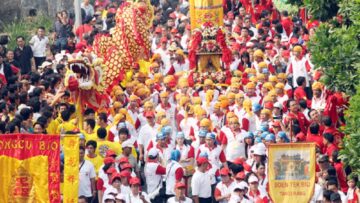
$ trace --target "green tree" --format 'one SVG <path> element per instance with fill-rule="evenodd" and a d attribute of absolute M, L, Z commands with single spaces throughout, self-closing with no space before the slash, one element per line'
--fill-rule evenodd
<path fill-rule="evenodd" d="M 315 69 L 322 69 L 324 74 L 322 80 L 329 89 L 336 91 L 342 91 L 349 95 L 354 95 L 356 92 L 356 87 L 360 79 L 359 75 L 360 63 L 360 43 L 359 39 L 360 33 L 360 21 L 359 17 L 360 9 L 360 3 L 358 2 L 348 1 L 344 0 L 340 5 L 340 13 L 343 17 L 344 23 L 337 27 L 329 23 L 323 23 L 316 31 L 315 36 L 311 38 L 309 45 L 309 49 L 312 54 L 311 59 L 315 66 Z"/>

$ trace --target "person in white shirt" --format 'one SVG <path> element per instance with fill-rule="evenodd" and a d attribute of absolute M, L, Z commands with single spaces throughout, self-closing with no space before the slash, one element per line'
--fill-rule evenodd
<path fill-rule="evenodd" d="M 126 199 L 126 202 L 137 203 L 150 203 L 150 201 L 146 193 L 140 191 L 140 179 L 136 177 L 130 179 L 131 192 L 130 193 L 125 195 Z"/>
<path fill-rule="evenodd" d="M 92 198 L 96 196 L 96 191 L 95 182 L 96 174 L 94 166 L 91 162 L 84 159 L 85 155 L 85 148 L 81 146 L 80 145 L 79 154 L 79 183 L 78 196 L 83 196 L 87 197 L 88 201 L 93 199 Z"/>
<path fill-rule="evenodd" d="M 159 126 L 156 122 L 155 124 L 155 113 L 153 112 L 147 112 L 145 115 L 146 118 L 148 123 L 141 127 L 141 129 L 140 129 L 137 142 L 139 146 L 140 155 L 139 156 L 140 161 L 144 161 L 145 151 L 147 149 L 150 142 L 156 135 L 159 128 Z"/>
<path fill-rule="evenodd" d="M 194 174 L 192 178 L 191 184 L 193 199 L 194 203 L 208 203 L 212 201 L 211 186 L 211 176 L 207 171 L 208 165 L 209 167 L 209 162 L 207 158 L 205 157 L 199 157 L 197 160 L 197 165 L 198 167 Z"/>
<path fill-rule="evenodd" d="M 81 8 L 85 10 L 85 12 L 86 16 L 91 17 L 94 15 L 94 7 L 90 4 L 90 0 L 83 0 L 83 2 L 81 4 Z"/>
<path fill-rule="evenodd" d="M 148 154 L 148 158 L 145 165 L 144 170 L 144 172 L 146 180 L 146 186 L 148 195 L 152 202 L 161 202 L 163 199 L 163 197 L 159 195 L 160 189 L 162 188 L 163 182 L 162 176 L 166 174 L 166 168 L 161 165 L 160 164 L 158 158 L 158 152 L 155 148 L 151 148 Z"/>
<path fill-rule="evenodd" d="M 180 182 L 177 182 L 175 186 L 175 196 L 168 199 L 167 202 L 168 203 L 192 203 L 193 201 L 189 198 L 185 196 L 185 191 L 186 185 L 184 183 Z"/>
<path fill-rule="evenodd" d="M 180 164 L 179 162 L 181 157 L 181 153 L 179 150 L 175 149 L 171 151 L 170 159 L 171 161 L 167 164 L 166 169 L 166 176 L 165 180 L 166 186 L 166 193 L 167 199 L 175 195 L 175 184 L 182 181 L 184 174 L 184 170 Z"/>
<path fill-rule="evenodd" d="M 230 176 L 231 174 L 229 168 L 223 167 L 220 171 L 221 178 L 221 182 L 220 182 L 217 184 L 214 192 L 215 200 L 220 203 L 228 203 L 228 202 L 230 199 L 231 193 L 236 184 L 236 183 Z"/>
<path fill-rule="evenodd" d="M 104 192 L 104 197 L 103 195 L 102 203 L 105 203 L 106 197 L 110 195 L 115 195 L 120 193 L 121 181 L 121 177 L 119 173 L 113 173 L 110 181 L 111 185 L 108 186 Z"/>
<path fill-rule="evenodd" d="M 328 180 L 327 185 L 327 189 L 335 193 L 338 193 L 341 199 L 341 201 L 342 203 L 346 203 L 348 202 L 347 199 L 346 195 L 340 190 L 338 188 L 338 182 L 336 178 Z"/>
<path fill-rule="evenodd" d="M 229 200 L 228 203 L 253 203 L 253 201 L 250 201 L 248 197 L 246 195 L 247 188 L 248 186 L 246 182 L 240 182 L 242 183 L 238 183 L 235 185 Z"/>
<path fill-rule="evenodd" d="M 43 27 L 38 27 L 37 34 L 32 37 L 29 43 L 32 49 L 34 57 L 36 68 L 38 68 L 46 59 L 46 52 L 49 44 L 49 40 L 47 36 L 45 36 L 45 28 Z"/>

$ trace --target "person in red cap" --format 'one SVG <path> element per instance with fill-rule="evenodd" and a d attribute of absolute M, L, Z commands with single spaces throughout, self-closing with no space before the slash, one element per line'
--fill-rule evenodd
<path fill-rule="evenodd" d="M 211 176 L 207 171 L 207 169 L 209 165 L 208 159 L 205 157 L 198 157 L 196 161 L 198 167 L 194 174 L 192 178 L 191 185 L 192 192 L 193 198 L 194 203 L 210 203 L 212 200 L 212 195 L 211 182 L 212 184 Z"/>
<path fill-rule="evenodd" d="M 155 116 L 153 113 L 149 113 L 145 115 L 147 122 L 148 123 L 141 127 L 137 141 L 137 142 L 139 146 L 139 159 L 140 161 L 144 161 L 145 151 L 147 149 L 152 138 L 156 137 L 157 131 L 158 133 L 159 126 L 160 125 L 155 122 Z"/>
<path fill-rule="evenodd" d="M 120 173 L 119 173 L 116 172 L 111 175 L 111 178 L 109 182 L 109 185 L 104 192 L 103 197 L 110 195 L 117 195 L 117 194 L 122 192 L 121 189 L 121 178 Z M 102 199 L 102 202 L 104 202 L 104 199 Z"/>
<path fill-rule="evenodd" d="M 81 196 L 85 196 L 88 200 L 89 203 L 96 195 L 96 186 L 95 182 L 96 174 L 94 166 L 91 162 L 84 159 L 85 155 L 85 148 L 81 146 L 80 145 L 79 152 L 79 180 L 78 195 Z"/>
<path fill-rule="evenodd" d="M 177 182 L 175 186 L 175 196 L 168 199 L 167 202 L 168 203 L 191 203 L 193 202 L 190 198 L 186 197 L 186 192 L 185 194 L 186 189 L 186 185 L 184 183 L 180 182 Z"/>
<path fill-rule="evenodd" d="M 168 39 L 166 37 L 162 37 L 160 40 L 160 47 L 155 50 L 154 53 L 155 54 L 159 54 L 161 56 L 161 60 L 164 64 L 164 69 L 165 67 L 164 73 L 167 73 L 170 68 L 171 65 L 170 60 L 170 56 L 168 52 Z"/>
<path fill-rule="evenodd" d="M 102 170 L 104 170 L 106 174 L 106 179 L 104 182 L 104 176 L 102 177 L 98 177 L 97 181 L 96 182 L 96 188 L 98 192 L 98 198 L 99 202 L 102 202 L 102 199 L 104 195 L 105 190 L 110 187 L 109 183 L 113 174 L 117 173 L 116 169 L 113 167 L 107 168 L 109 167 L 103 167 Z"/>
<path fill-rule="evenodd" d="M 125 170 L 120 172 L 121 182 L 121 193 L 125 194 L 129 194 L 131 191 L 129 183 L 131 177 L 131 173 L 129 171 Z"/>
<path fill-rule="evenodd" d="M 216 186 L 214 194 L 215 198 L 216 201 L 220 203 L 227 203 L 230 198 L 232 192 L 236 184 L 234 180 L 231 178 L 231 174 L 229 168 L 225 167 L 220 170 L 221 182 L 219 182 Z"/>
<path fill-rule="evenodd" d="M 126 194 L 126 202 L 137 203 L 150 203 L 150 199 L 149 199 L 147 194 L 144 192 L 140 191 L 140 179 L 136 177 L 130 179 L 130 184 L 131 192 L 128 194 Z"/>

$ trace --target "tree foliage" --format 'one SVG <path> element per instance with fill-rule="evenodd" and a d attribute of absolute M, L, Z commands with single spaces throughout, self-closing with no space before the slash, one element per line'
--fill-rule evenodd
<path fill-rule="evenodd" d="M 342 91 L 349 95 L 354 95 L 356 92 L 356 87 L 360 79 L 359 75 L 360 63 L 360 43 L 359 39 L 360 29 L 359 25 L 360 23 L 359 15 L 360 11 L 360 3 L 344 3 L 345 1 L 340 4 L 341 15 L 344 16 L 343 21 L 346 22 L 337 27 L 327 23 L 322 24 L 317 30 L 314 37 L 311 38 L 309 45 L 309 49 L 312 54 L 312 58 L 311 59 L 314 64 L 316 69 L 322 69 L 324 73 L 322 80 L 329 89 L 336 91 Z"/>
<path fill-rule="evenodd" d="M 350 106 L 346 113 L 346 126 L 345 130 L 346 136 L 344 139 L 344 144 L 343 148 L 340 152 L 340 157 L 345 164 L 351 168 L 353 173 L 360 178 L 360 160 L 359 162 L 360 154 L 360 130 L 359 126 L 360 120 L 360 84 L 357 87 L 357 94 L 352 97 L 350 101 Z"/>
<path fill-rule="evenodd" d="M 303 1 L 305 6 L 314 19 L 318 19 L 322 21 L 326 21 L 333 18 L 337 13 L 339 8 L 338 3 L 340 1 L 336 0 L 305 0 Z"/>

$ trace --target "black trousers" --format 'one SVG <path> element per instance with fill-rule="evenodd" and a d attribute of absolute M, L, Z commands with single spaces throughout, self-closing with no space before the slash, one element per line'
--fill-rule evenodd
<path fill-rule="evenodd" d="M 211 203 L 212 202 L 212 198 L 211 197 L 209 198 L 200 198 L 199 196 L 199 203 Z"/>
<path fill-rule="evenodd" d="M 38 69 L 38 67 L 42 65 L 42 64 L 46 59 L 46 57 L 34 57 L 35 62 L 35 66 L 37 66 L 34 68 Z"/>

